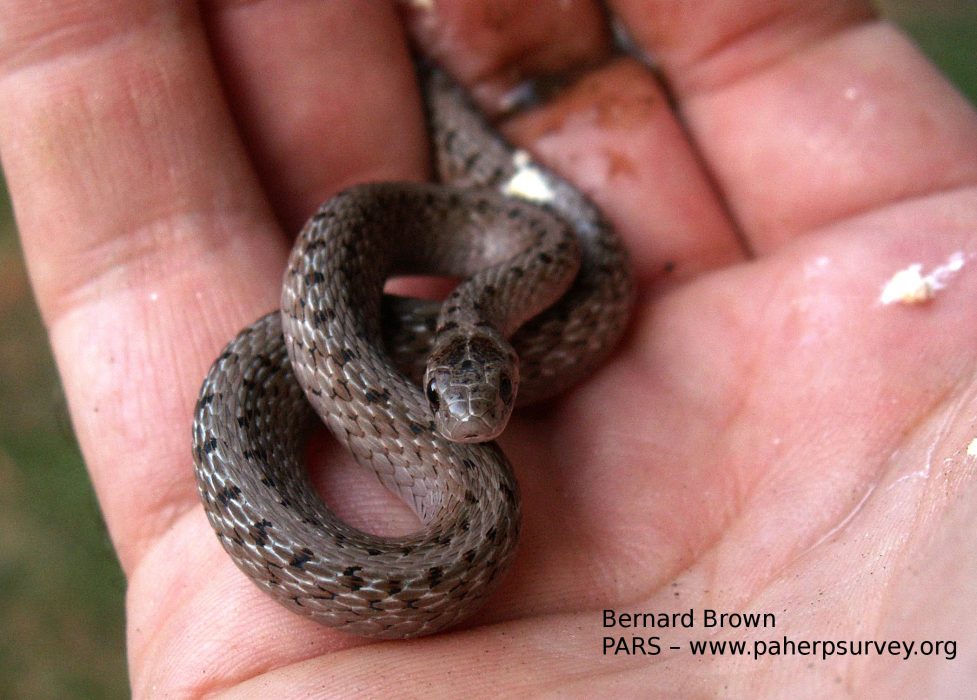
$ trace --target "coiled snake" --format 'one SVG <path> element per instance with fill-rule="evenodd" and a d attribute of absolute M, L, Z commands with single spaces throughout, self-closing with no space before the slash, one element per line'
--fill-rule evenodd
<path fill-rule="evenodd" d="M 383 183 L 355 186 L 323 204 L 298 237 L 285 274 L 281 308 L 244 329 L 217 358 L 203 384 L 196 408 L 193 437 L 198 488 L 209 520 L 232 559 L 259 586 L 287 607 L 332 627 L 369 637 L 402 638 L 434 633 L 472 613 L 497 584 L 513 556 L 520 525 L 519 489 L 503 452 L 491 440 L 502 430 L 513 406 L 552 397 L 591 371 L 610 351 L 626 325 L 634 292 L 623 246 L 594 206 L 568 183 L 535 164 L 500 138 L 445 73 L 427 66 L 420 73 L 439 184 Z M 414 535 L 398 538 L 369 535 L 341 522 L 315 493 L 302 462 L 304 438 L 315 413 L 356 458 L 416 512 L 424 527 Z M 438 274 L 466 277 L 442 304 L 384 296 L 384 280 L 401 274 Z"/>

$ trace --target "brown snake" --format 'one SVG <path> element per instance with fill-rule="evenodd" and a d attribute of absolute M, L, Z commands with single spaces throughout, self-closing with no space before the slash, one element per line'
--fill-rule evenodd
<path fill-rule="evenodd" d="M 330 626 L 362 636 L 400 639 L 436 632 L 472 613 L 495 587 L 513 557 L 520 525 L 519 491 L 506 457 L 491 439 L 503 429 L 514 401 L 523 404 L 552 397 L 586 375 L 610 352 L 626 326 L 634 289 L 622 244 L 584 195 L 507 144 L 471 105 L 462 90 L 437 68 L 420 71 L 439 184 L 381 183 L 356 186 L 327 201 L 304 227 L 293 249 L 285 275 L 281 308 L 244 329 L 216 360 L 202 386 L 192 427 L 197 480 L 205 511 L 225 550 L 255 583 L 288 608 Z M 304 440 L 315 412 L 354 456 L 417 513 L 424 526 L 417 534 L 398 538 L 370 535 L 342 523 L 315 493 L 303 464 Z M 384 280 L 402 274 L 438 274 L 466 277 L 442 304 L 384 296 Z"/>

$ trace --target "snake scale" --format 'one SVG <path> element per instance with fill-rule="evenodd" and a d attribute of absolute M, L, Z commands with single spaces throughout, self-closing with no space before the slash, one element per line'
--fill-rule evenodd
<path fill-rule="evenodd" d="M 504 426 L 512 406 L 550 398 L 587 374 L 611 351 L 627 323 L 634 287 L 623 245 L 593 204 L 575 188 L 508 145 L 471 103 L 466 93 L 440 69 L 428 65 L 419 69 L 438 184 L 377 183 L 354 186 L 324 203 L 300 233 L 285 271 L 281 307 L 243 330 L 215 361 L 203 384 L 195 410 L 193 441 L 198 488 L 208 519 L 234 562 L 261 588 L 291 610 L 352 634 L 380 638 L 407 638 L 436 632 L 473 613 L 499 582 L 514 553 L 520 527 L 519 490 L 506 457 L 492 440 Z M 315 493 L 303 463 L 305 439 L 316 414 L 356 458 L 414 510 L 423 525 L 417 533 L 399 538 L 370 535 L 341 522 Z M 389 276 L 434 273 L 464 278 L 443 303 L 387 296 L 382 289 Z"/>

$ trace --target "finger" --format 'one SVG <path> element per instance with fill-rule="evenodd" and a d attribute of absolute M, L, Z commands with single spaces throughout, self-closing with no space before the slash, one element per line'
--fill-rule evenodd
<path fill-rule="evenodd" d="M 507 106 L 507 96 L 520 80 L 556 72 L 581 73 L 578 79 L 544 105 L 502 123 L 503 131 L 518 145 L 536 153 L 546 163 L 582 187 L 599 204 L 627 240 L 639 276 L 649 280 L 667 269 L 682 277 L 742 259 L 742 249 L 708 177 L 653 74 L 631 59 L 610 60 L 612 45 L 604 16 L 596 3 L 551 1 L 539 3 L 437 2 L 412 12 L 412 28 L 420 43 L 469 87 L 487 109 L 496 112 Z"/>
<path fill-rule="evenodd" d="M 757 251 L 770 250 L 797 236 L 888 203 L 970 185 L 977 179 L 977 123 L 971 108 L 894 27 L 873 19 L 867 4 L 843 0 L 829 2 L 701 0 L 678 5 L 660 0 L 616 0 L 613 4 L 639 46 L 660 60 L 693 136 L 748 240 Z"/>
<path fill-rule="evenodd" d="M 146 2 L 74 3 L 70 10 L 45 11 L 35 3 L 6 0 L 0 9 L 6 23 L 0 63 L 0 94 L 6 107 L 0 116 L 0 147 L 37 298 L 46 322 L 74 420 L 74 426 L 124 568 L 129 571 L 154 535 L 195 498 L 188 470 L 190 409 L 208 355 L 239 320 L 275 303 L 272 285 L 285 254 L 223 103 L 198 20 L 190 5 L 169 6 Z M 228 280 L 222 290 L 216 283 L 217 274 Z"/>
<path fill-rule="evenodd" d="M 288 1 L 272 3 L 242 3 L 235 0 L 221 0 L 206 5 L 206 21 L 225 88 L 266 191 L 287 231 L 296 232 L 315 207 L 336 191 L 356 181 L 414 179 L 425 175 L 427 153 L 422 115 L 411 62 L 397 13 L 386 3 Z"/>
<path fill-rule="evenodd" d="M 173 8 L 152 3 L 76 3 L 68 9 L 43 13 L 36 4 L 8 0 L 2 4 L 5 40 L 0 58 L 0 91 L 7 107 L 0 119 L 0 145 L 37 294 L 49 328 L 81 444 L 124 568 L 129 572 L 161 530 L 196 500 L 192 479 L 188 479 L 191 412 L 201 376 L 222 345 L 243 325 L 277 304 L 286 244 L 270 213 L 224 101 L 202 26 L 191 5 Z"/>

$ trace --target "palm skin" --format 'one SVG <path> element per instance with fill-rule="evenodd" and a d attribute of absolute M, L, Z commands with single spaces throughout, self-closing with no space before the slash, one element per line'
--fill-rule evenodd
<path fill-rule="evenodd" d="M 594 64 L 572 87 L 541 108 L 503 122 L 506 133 L 593 194 L 629 242 L 640 289 L 635 318 L 619 350 L 595 376 L 557 401 L 517 416 L 501 440 L 523 485 L 524 528 L 518 562 L 482 612 L 454 632 L 412 642 L 376 644 L 326 630 L 278 607 L 253 587 L 220 550 L 197 501 L 190 465 L 189 429 L 195 392 L 210 360 L 239 328 L 274 306 L 289 236 L 318 202 L 353 181 L 423 177 L 426 171 L 422 121 L 398 15 L 381 3 L 211 3 L 201 10 L 90 1 L 47 13 L 21 0 L 5 0 L 0 147 L 33 280 L 60 367 L 80 441 L 127 577 L 130 668 L 136 697 L 183 696 L 223 689 L 228 695 L 299 696 L 545 692 L 563 695 L 835 695 L 893 691 L 940 695 L 977 676 L 968 603 L 974 597 L 975 466 L 966 448 L 975 435 L 973 261 L 977 232 L 977 117 L 900 35 L 855 3 L 622 0 L 613 4 L 638 46 L 657 55 L 681 121 L 651 73 L 631 58 L 608 61 L 609 37 L 598 8 L 588 3 L 439 3 L 407 20 L 415 34 L 492 109 L 513 77 Z M 956 640 L 959 657 L 744 657 L 689 654 L 688 639 L 782 639 Z M 352 465 L 330 440 L 320 440 L 311 466 L 336 509 L 353 522 L 395 533 L 411 520 L 387 495 L 363 486 L 347 491 Z M 939 266 L 959 250 L 965 265 L 928 304 L 882 305 L 878 293 L 888 278 L 911 263 Z M 626 612 L 697 611 L 695 629 L 604 629 L 604 609 Z M 775 613 L 775 630 L 703 629 L 704 610 Z M 604 636 L 662 636 L 659 656 L 601 654 Z"/>

